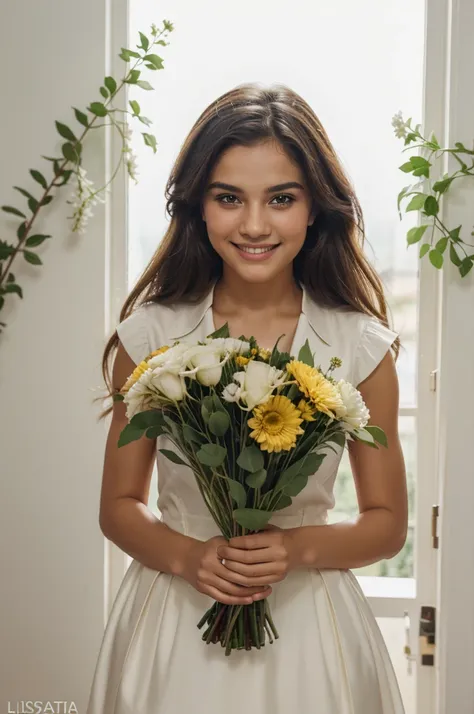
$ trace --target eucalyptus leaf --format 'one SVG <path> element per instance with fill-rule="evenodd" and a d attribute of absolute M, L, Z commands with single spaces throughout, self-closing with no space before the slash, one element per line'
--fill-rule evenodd
<path fill-rule="evenodd" d="M 306 486 L 308 482 L 308 475 L 303 474 L 299 474 L 289 483 L 285 487 L 283 491 L 285 495 L 292 497 L 297 496 Z"/>
<path fill-rule="evenodd" d="M 244 470 L 253 473 L 259 471 L 264 468 L 264 457 L 260 449 L 256 446 L 252 444 L 251 446 L 244 447 L 237 459 L 237 464 Z"/>
<path fill-rule="evenodd" d="M 202 444 L 202 436 L 193 428 L 187 424 L 184 424 L 182 428 L 183 434 L 184 439 L 189 443 L 193 443 Z"/>
<path fill-rule="evenodd" d="M 292 498 L 286 494 L 282 492 L 278 501 L 274 507 L 274 510 L 277 511 L 286 508 L 292 504 Z"/>
<path fill-rule="evenodd" d="M 217 338 L 228 338 L 229 336 L 229 330 L 228 323 L 225 323 L 222 327 L 207 336 L 212 339 Z"/>
<path fill-rule="evenodd" d="M 216 393 L 213 393 L 211 396 L 213 408 L 215 411 L 219 411 L 226 414 L 227 417 L 228 415 L 227 411 L 226 409 L 222 402 Z"/>
<path fill-rule="evenodd" d="M 230 493 L 238 508 L 244 508 L 246 504 L 246 498 L 247 498 L 245 489 L 241 483 L 237 481 L 232 479 L 228 479 L 227 482 Z"/>
<path fill-rule="evenodd" d="M 297 461 L 282 472 L 275 488 L 276 491 L 286 489 L 287 485 L 291 483 L 296 478 L 300 476 L 309 476 L 313 474 L 318 470 L 327 455 L 325 454 L 310 453 Z"/>
<path fill-rule="evenodd" d="M 198 459 L 202 464 L 213 467 L 218 467 L 222 465 L 227 455 L 227 452 L 225 448 L 216 444 L 204 444 L 196 454 Z"/>
<path fill-rule="evenodd" d="M 211 433 L 216 436 L 221 437 L 225 435 L 228 430 L 230 426 L 230 419 L 227 412 L 220 411 L 216 411 L 210 415 L 208 426 Z"/>
<path fill-rule="evenodd" d="M 161 436 L 165 433 L 162 426 L 152 426 L 147 429 L 146 433 L 146 437 L 150 439 L 156 439 L 160 436 Z"/>
<path fill-rule="evenodd" d="M 175 439 L 179 440 L 180 434 L 179 435 L 179 430 L 177 425 L 168 415 L 164 414 L 163 416 L 163 420 L 168 427 Z"/>
<path fill-rule="evenodd" d="M 164 419 L 162 413 L 158 410 L 149 410 L 141 412 L 134 415 L 129 422 L 137 428 L 145 429 L 152 426 L 163 426 Z"/>
<path fill-rule="evenodd" d="M 160 452 L 167 458 L 174 463 L 180 465 L 189 466 L 180 456 L 173 451 L 166 449 L 159 449 Z"/>
<path fill-rule="evenodd" d="M 234 520 L 240 525 L 248 530 L 257 531 L 263 529 L 268 523 L 272 517 L 273 513 L 269 511 L 247 508 L 240 508 L 233 511 Z"/>
<path fill-rule="evenodd" d="M 265 482 L 267 475 L 267 471 L 263 468 L 250 474 L 245 479 L 246 483 L 249 487 L 257 489 L 262 487 Z"/>

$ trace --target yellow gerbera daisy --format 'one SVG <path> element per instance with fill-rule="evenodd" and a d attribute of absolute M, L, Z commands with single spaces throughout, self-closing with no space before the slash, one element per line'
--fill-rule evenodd
<path fill-rule="evenodd" d="M 286 368 L 289 374 L 294 377 L 300 390 L 309 400 L 315 408 L 331 417 L 334 417 L 336 410 L 343 407 L 342 399 L 336 387 L 317 369 L 297 360 L 293 360 L 288 363 Z"/>
<path fill-rule="evenodd" d="M 138 380 L 142 375 L 148 368 L 148 362 L 152 357 L 156 356 L 165 352 L 169 349 L 169 346 L 164 346 L 149 354 L 145 359 L 138 364 L 120 391 L 122 394 L 128 391 Z"/>
<path fill-rule="evenodd" d="M 282 395 L 272 396 L 267 402 L 254 408 L 253 412 L 254 416 L 248 421 L 248 425 L 253 430 L 250 435 L 259 445 L 261 450 L 271 452 L 287 451 L 296 446 L 296 437 L 304 432 L 300 425 L 303 421 L 300 417 L 301 413 L 288 398 Z"/>
<path fill-rule="evenodd" d="M 314 414 L 316 410 L 307 400 L 301 399 L 297 406 L 301 413 L 301 418 L 306 421 L 315 421 Z"/>

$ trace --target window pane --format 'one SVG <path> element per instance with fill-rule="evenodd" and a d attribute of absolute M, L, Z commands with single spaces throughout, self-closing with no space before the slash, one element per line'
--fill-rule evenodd
<path fill-rule="evenodd" d="M 415 522 L 416 446 L 416 419 L 412 417 L 400 417 L 399 422 L 400 437 L 406 465 L 409 506 L 409 524 L 407 540 L 402 550 L 392 559 L 386 560 L 358 569 L 353 569 L 356 575 L 405 577 L 414 578 L 414 565 L 413 561 Z M 351 470 L 347 448 L 344 453 L 336 480 L 335 489 L 335 508 L 329 513 L 329 523 L 355 518 L 359 512 L 353 476 Z"/>

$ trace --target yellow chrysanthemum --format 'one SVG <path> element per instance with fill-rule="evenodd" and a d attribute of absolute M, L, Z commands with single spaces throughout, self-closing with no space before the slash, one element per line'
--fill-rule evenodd
<path fill-rule="evenodd" d="M 272 396 L 267 402 L 254 408 L 253 412 L 254 416 L 248 421 L 248 425 L 253 430 L 250 435 L 259 445 L 262 451 L 274 452 L 287 451 L 295 447 L 297 435 L 304 433 L 301 427 L 302 420 L 300 416 L 301 413 L 288 398 L 282 395 Z"/>
<path fill-rule="evenodd" d="M 267 361 L 270 359 L 271 355 L 271 351 L 267 349 L 263 348 L 260 348 L 259 353 L 258 351 L 259 356 L 262 360 Z"/>
<path fill-rule="evenodd" d="M 257 355 L 258 351 L 256 348 L 252 348 L 251 351 L 251 355 L 253 356 Z"/>
<path fill-rule="evenodd" d="M 315 421 L 314 414 L 316 410 L 307 400 L 301 399 L 297 406 L 301 413 L 301 418 L 306 421 Z"/>
<path fill-rule="evenodd" d="M 293 360 L 288 363 L 286 368 L 289 374 L 294 377 L 300 390 L 309 400 L 315 409 L 324 413 L 333 418 L 336 410 L 343 407 L 343 403 L 340 395 L 336 387 L 317 369 L 297 360 Z"/>
<path fill-rule="evenodd" d="M 156 356 L 165 352 L 169 349 L 169 346 L 164 346 L 149 354 L 145 359 L 138 364 L 120 391 L 122 394 L 128 391 L 138 380 L 142 375 L 148 368 L 148 362 L 152 357 Z"/>
<path fill-rule="evenodd" d="M 250 358 L 245 357 L 241 355 L 240 355 L 236 357 L 236 361 L 237 365 L 242 366 L 242 367 L 248 364 L 250 360 Z"/>

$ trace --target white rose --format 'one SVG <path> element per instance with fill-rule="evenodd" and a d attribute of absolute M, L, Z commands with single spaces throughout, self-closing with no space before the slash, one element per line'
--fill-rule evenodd
<path fill-rule="evenodd" d="M 251 410 L 257 405 L 268 400 L 275 388 L 283 383 L 285 378 L 283 371 L 269 365 L 265 362 L 251 360 L 246 366 L 245 372 L 235 373 L 234 377 L 243 387 L 241 399 Z"/>
<path fill-rule="evenodd" d="M 156 388 L 160 394 L 164 395 L 168 399 L 174 402 L 181 401 L 186 394 L 185 380 L 178 372 L 177 368 L 171 370 L 168 366 L 153 368 L 150 380 L 152 386 Z"/>
<path fill-rule="evenodd" d="M 149 382 L 152 370 L 147 370 L 132 386 L 126 393 L 123 400 L 126 406 L 126 417 L 130 420 L 138 413 L 148 410 L 152 408 L 151 399 L 151 392 Z"/>
<path fill-rule="evenodd" d="M 245 341 L 233 338 L 206 338 L 206 344 L 210 344 L 220 351 L 221 356 L 223 356 L 227 353 L 233 353 L 242 354 L 250 349 L 250 344 Z"/>
<path fill-rule="evenodd" d="M 189 376 L 194 377 L 202 384 L 206 386 L 214 386 L 220 381 L 222 374 L 222 366 L 226 359 L 222 361 L 220 351 L 212 343 L 204 345 L 196 345 L 189 348 L 184 356 L 186 363 L 193 369 L 181 373 Z"/>
<path fill-rule="evenodd" d="M 231 403 L 239 401 L 241 397 L 242 389 L 237 383 L 231 383 L 225 387 L 222 393 L 222 396 L 224 400 Z"/>
<path fill-rule="evenodd" d="M 370 413 L 364 402 L 361 394 L 354 386 L 342 379 L 338 381 L 337 385 L 343 404 L 343 406 L 336 410 L 336 417 L 342 420 L 349 430 L 356 428 L 363 428 L 368 424 L 370 417 Z"/>
<path fill-rule="evenodd" d="M 150 368 L 161 367 L 170 365 L 174 366 L 183 365 L 183 358 L 190 346 L 185 343 L 179 343 L 168 350 L 152 358 L 148 361 L 148 365 Z"/>

